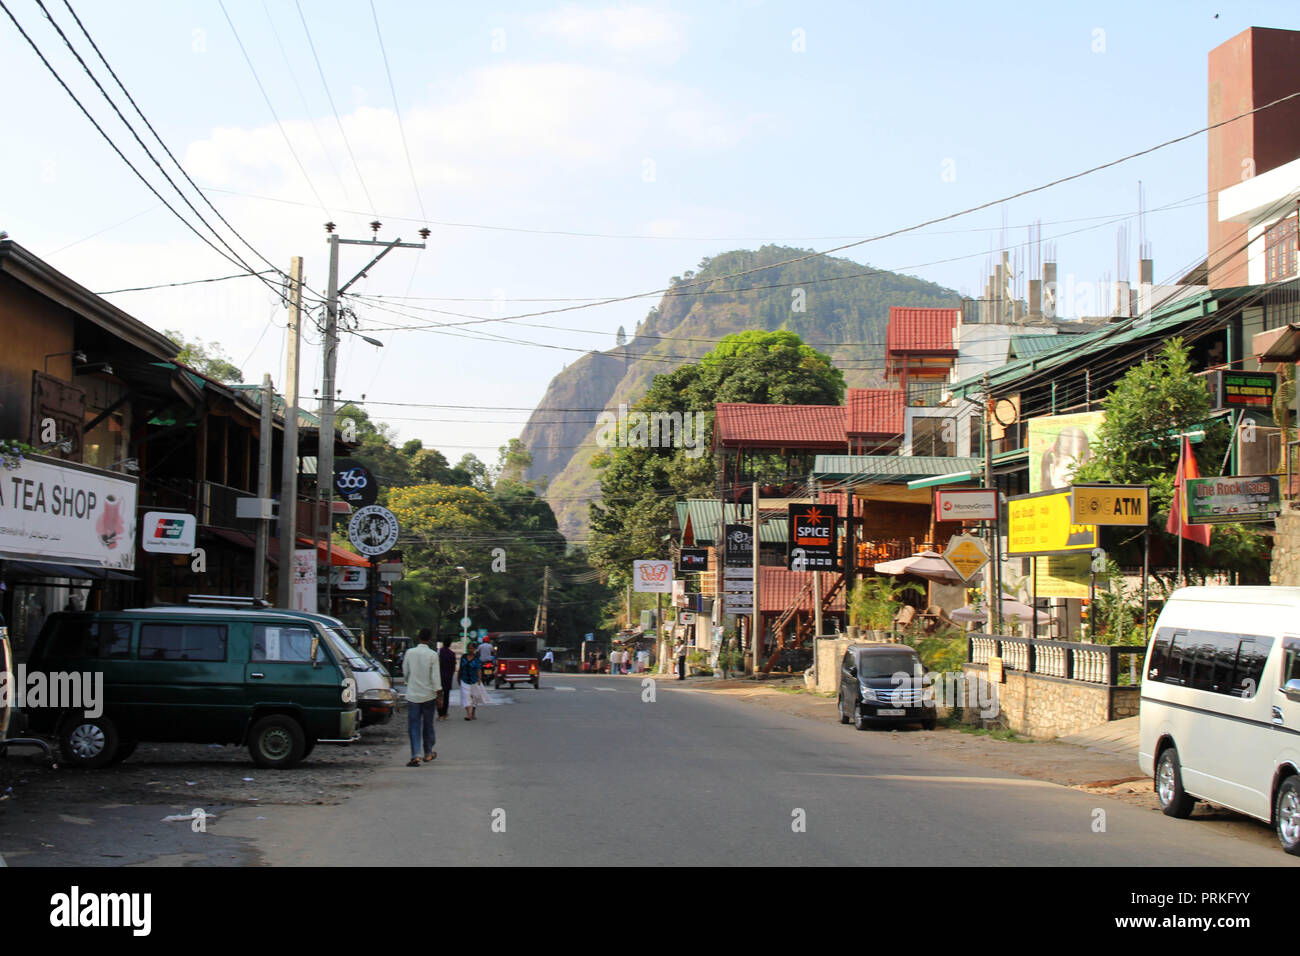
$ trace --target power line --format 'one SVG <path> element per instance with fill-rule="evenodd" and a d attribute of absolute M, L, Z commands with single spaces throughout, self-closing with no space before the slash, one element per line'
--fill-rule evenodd
<path fill-rule="evenodd" d="M 230 27 L 242 54 L 271 113 L 294 160 L 321 208 L 329 216 L 329 212 L 297 153 L 279 117 L 242 41 L 224 4 L 224 0 L 217 1 Z"/>
<path fill-rule="evenodd" d="M 241 273 L 217 277 L 126 288 L 98 292 L 94 294 L 103 296 L 127 292 L 144 291 L 219 282 L 237 279 L 258 278 L 271 274 L 278 274 L 278 270 L 272 269 L 259 272 Z"/>
<path fill-rule="evenodd" d="M 367 201 L 371 207 L 371 212 L 361 215 L 374 215 L 374 204 L 344 128 L 326 79 L 320 59 L 318 55 L 299 0 L 294 1 L 324 90 L 340 133 Z"/>
<path fill-rule="evenodd" d="M 400 109 L 389 63 L 383 41 L 374 0 L 369 0 L 377 38 L 394 104 L 394 112 L 413 187 L 422 217 L 425 211 L 409 149 L 400 113 Z"/>

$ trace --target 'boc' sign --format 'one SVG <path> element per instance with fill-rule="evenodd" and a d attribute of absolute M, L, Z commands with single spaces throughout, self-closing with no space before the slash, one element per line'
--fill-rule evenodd
<path fill-rule="evenodd" d="M 653 593 L 672 593 L 673 576 L 672 571 L 672 562 L 664 560 L 633 561 L 633 591 Z"/>

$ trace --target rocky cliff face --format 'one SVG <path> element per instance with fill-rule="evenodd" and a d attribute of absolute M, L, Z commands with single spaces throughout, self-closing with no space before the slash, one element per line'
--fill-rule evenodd
<path fill-rule="evenodd" d="M 816 348 L 830 355 L 852 388 L 881 384 L 888 308 L 896 305 L 950 307 L 959 303 L 955 292 L 924 281 L 837 258 L 817 258 L 787 265 L 775 264 L 805 254 L 806 250 L 772 246 L 722 254 L 702 262 L 699 271 L 672 278 L 672 286 L 623 347 L 587 354 L 555 376 L 520 437 L 534 458 L 529 478 L 548 478 L 546 495 L 568 540 L 580 544 L 586 540 L 589 503 L 599 497 L 599 483 L 589 461 L 600 449 L 595 440 L 598 410 L 616 411 L 620 403 L 632 404 L 645 393 L 654 376 L 700 358 L 724 336 L 750 329 L 791 329 Z"/>

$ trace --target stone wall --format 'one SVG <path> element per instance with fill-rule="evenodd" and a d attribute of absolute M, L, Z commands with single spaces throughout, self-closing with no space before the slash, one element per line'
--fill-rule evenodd
<path fill-rule="evenodd" d="M 1275 535 L 1273 545 L 1270 578 L 1270 583 L 1275 586 L 1300 586 L 1300 512 L 1287 506 L 1275 521 Z"/>
<path fill-rule="evenodd" d="M 846 649 L 852 644 L 857 642 L 846 637 L 839 638 L 817 638 L 815 642 L 816 646 L 816 682 L 806 681 L 808 686 L 817 691 L 827 693 L 837 693 L 839 688 L 840 664 Z"/>
<path fill-rule="evenodd" d="M 1019 734 L 1040 739 L 1049 739 L 1074 733 L 1118 719 L 1138 714 L 1139 687 L 1114 687 L 1006 670 L 1004 683 L 998 686 L 999 724 Z M 965 664 L 964 673 L 976 673 L 981 681 L 986 679 L 987 665 Z M 977 716 L 968 709 L 965 713 L 967 720 L 974 722 Z"/>

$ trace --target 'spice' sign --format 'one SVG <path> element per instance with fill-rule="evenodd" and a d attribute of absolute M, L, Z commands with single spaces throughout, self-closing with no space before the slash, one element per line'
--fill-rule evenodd
<path fill-rule="evenodd" d="M 644 560 L 633 562 L 633 591 L 647 593 L 660 593 L 671 594 L 673 581 L 672 562 L 663 560 Z"/>
<path fill-rule="evenodd" d="M 837 565 L 837 510 L 835 506 L 823 504 L 790 504 L 788 508 L 789 535 L 788 566 L 791 570 L 809 571 L 834 569 Z"/>

